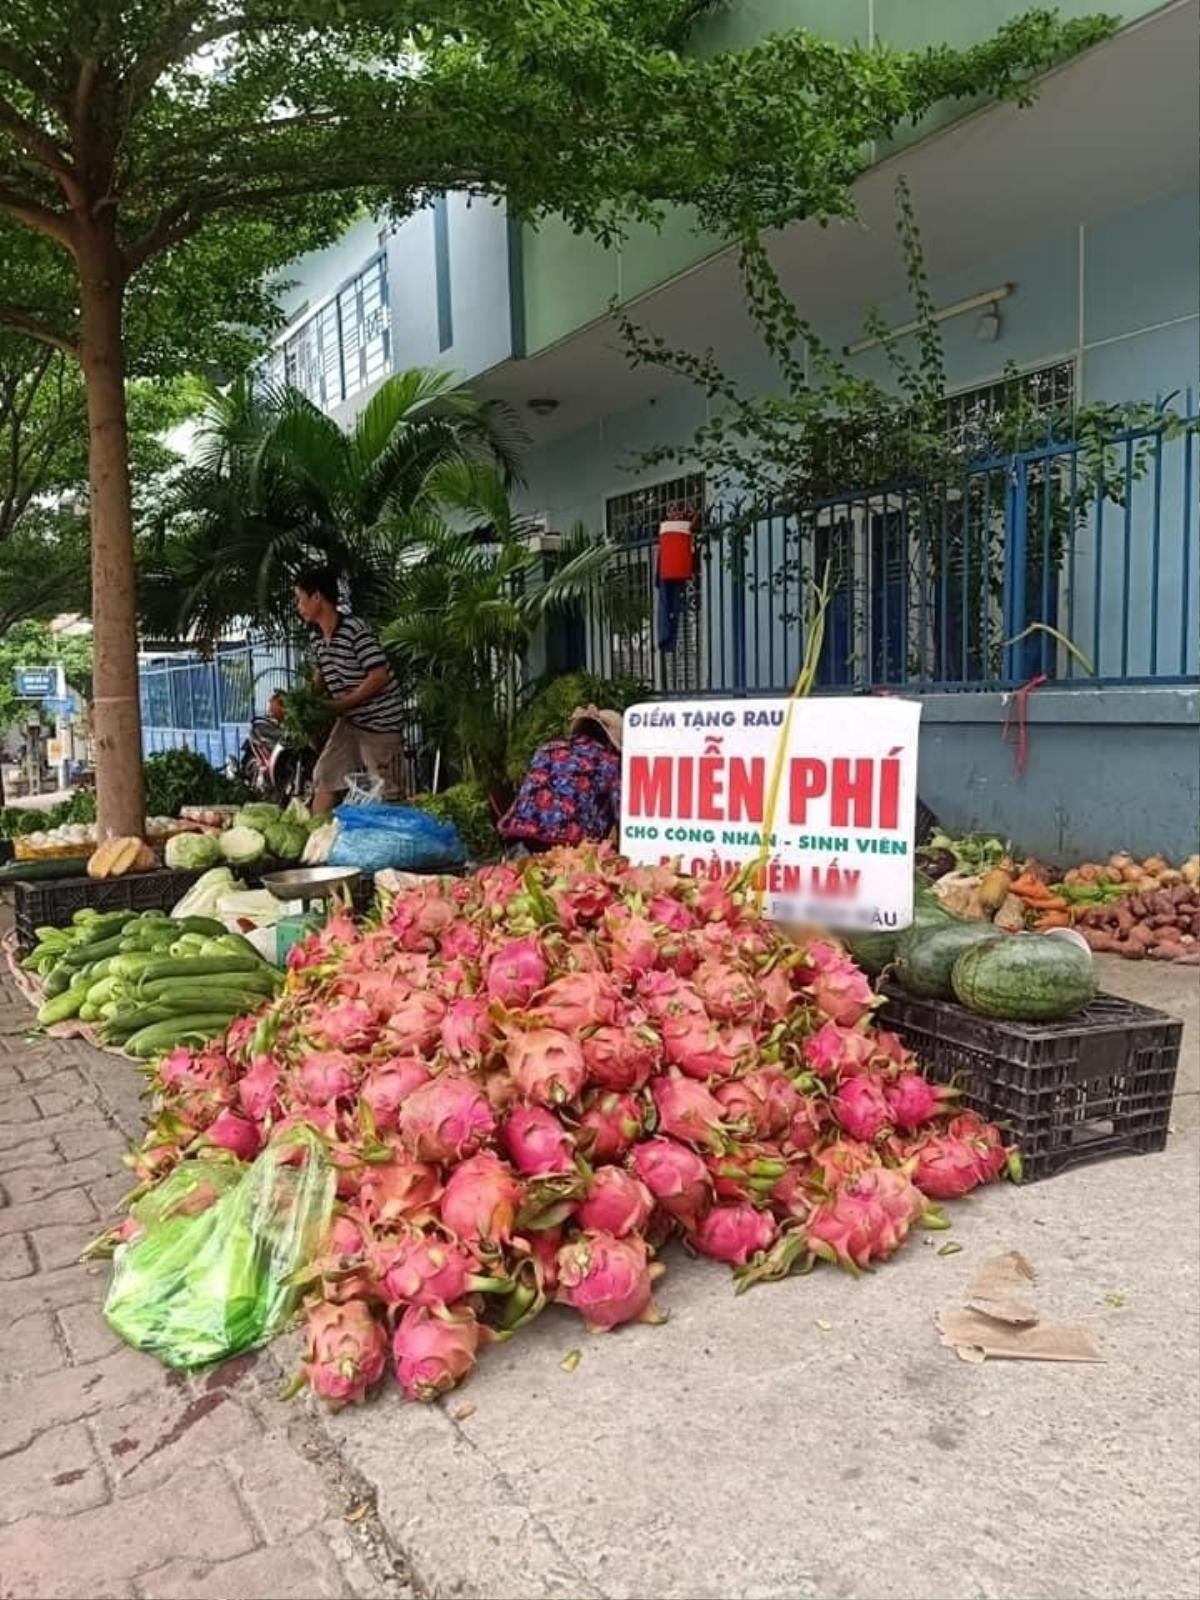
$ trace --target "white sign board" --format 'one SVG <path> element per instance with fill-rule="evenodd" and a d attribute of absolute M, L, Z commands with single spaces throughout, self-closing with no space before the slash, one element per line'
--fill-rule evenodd
<path fill-rule="evenodd" d="M 762 886 L 764 913 L 781 922 L 812 922 L 841 929 L 901 928 L 912 921 L 919 702 L 888 698 L 821 698 L 793 701 L 773 699 L 643 702 L 624 715 L 621 850 L 636 864 L 655 864 L 681 858 L 682 870 L 694 876 L 726 876 L 761 858 L 773 783 L 787 727 L 764 866 L 754 884 Z"/>

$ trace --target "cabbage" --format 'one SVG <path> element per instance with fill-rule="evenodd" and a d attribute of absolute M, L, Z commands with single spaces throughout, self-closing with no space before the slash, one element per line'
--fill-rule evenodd
<path fill-rule="evenodd" d="M 267 826 L 265 830 L 266 847 L 270 855 L 278 859 L 291 862 L 299 860 L 307 838 L 307 833 L 304 827 L 284 820 Z"/>
<path fill-rule="evenodd" d="M 269 825 L 280 820 L 282 813 L 277 805 L 266 802 L 254 802 L 244 805 L 231 819 L 231 827 L 248 827 L 261 832 Z"/>
<path fill-rule="evenodd" d="M 220 866 L 205 872 L 173 908 L 171 914 L 175 919 L 194 915 L 215 916 L 217 900 L 236 886 L 236 881 L 227 866 Z"/>
<path fill-rule="evenodd" d="M 164 851 L 165 864 L 168 868 L 187 870 L 201 870 L 209 868 L 221 860 L 221 850 L 217 839 L 211 835 L 187 832 L 173 835 L 167 840 Z"/>
<path fill-rule="evenodd" d="M 284 810 L 282 817 L 283 822 L 300 824 L 307 829 L 311 819 L 309 809 L 303 801 L 297 797 L 292 799 Z"/>
<path fill-rule="evenodd" d="M 225 831 L 220 837 L 220 853 L 226 860 L 236 864 L 250 864 L 264 856 L 266 845 L 264 835 L 255 828 L 238 824 Z"/>

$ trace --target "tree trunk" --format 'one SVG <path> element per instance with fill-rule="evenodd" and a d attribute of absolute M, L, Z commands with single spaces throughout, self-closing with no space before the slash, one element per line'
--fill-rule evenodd
<path fill-rule="evenodd" d="M 134 551 L 124 378 L 123 313 L 124 271 L 113 237 L 97 228 L 93 236 L 80 240 L 78 251 L 81 286 L 81 363 L 85 383 L 88 420 L 94 670 L 92 716 L 100 835 L 141 835 L 144 824 L 140 714 L 138 688 Z"/>

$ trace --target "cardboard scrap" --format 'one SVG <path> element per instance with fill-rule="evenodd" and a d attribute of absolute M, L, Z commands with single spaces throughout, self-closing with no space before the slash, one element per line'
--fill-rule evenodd
<path fill-rule="evenodd" d="M 977 1364 L 989 1358 L 1037 1360 L 1059 1362 L 1099 1362 L 1104 1360 L 1090 1329 L 1083 1325 L 1042 1322 L 1029 1294 L 1037 1276 L 1032 1264 L 1018 1252 L 1011 1251 L 988 1258 L 970 1281 L 964 1305 L 943 1309 L 934 1317 L 945 1347 L 953 1349 L 960 1359 Z"/>

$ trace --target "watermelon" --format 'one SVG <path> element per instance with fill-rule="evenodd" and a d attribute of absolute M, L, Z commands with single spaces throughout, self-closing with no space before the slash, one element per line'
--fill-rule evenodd
<path fill-rule="evenodd" d="M 909 933 L 918 928 L 941 926 L 954 921 L 938 899 L 929 880 L 917 871 L 914 875 L 914 903 L 913 922 L 908 929 L 851 934 L 845 937 L 844 942 L 855 961 L 869 974 L 877 976 L 895 960 L 899 946 Z"/>
<path fill-rule="evenodd" d="M 956 962 L 965 951 L 985 941 L 993 942 L 1001 937 L 990 923 L 955 920 L 942 923 L 916 924 L 902 936 L 896 952 L 895 979 L 905 991 L 917 997 L 929 999 L 954 999 L 951 975 Z"/>
<path fill-rule="evenodd" d="M 952 970 L 953 991 L 962 1005 L 982 1015 L 1016 1021 L 1060 1020 L 1080 1012 L 1095 996 L 1097 988 L 1092 956 L 1068 942 L 1030 933 L 1021 933 L 971 946 L 959 956 Z"/>

